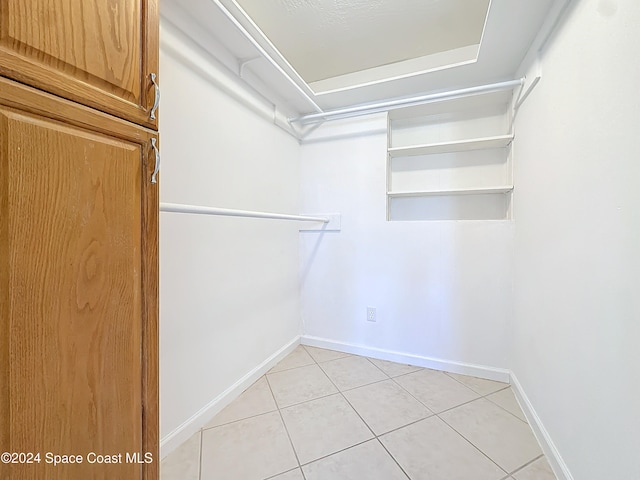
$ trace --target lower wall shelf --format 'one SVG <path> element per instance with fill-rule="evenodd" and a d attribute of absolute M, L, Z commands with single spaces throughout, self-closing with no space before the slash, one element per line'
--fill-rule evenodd
<path fill-rule="evenodd" d="M 412 191 L 387 192 L 387 194 L 390 198 L 413 197 L 436 196 L 465 195 L 496 194 L 504 194 L 513 191 L 514 187 L 513 185 L 508 185 L 504 186 L 479 188 L 454 189 L 438 190 Z"/>
<path fill-rule="evenodd" d="M 454 221 L 469 220 L 511 220 L 511 206 L 513 186 L 500 187 L 477 189 L 440 190 L 414 192 L 390 192 L 387 197 L 388 205 L 388 221 L 443 221 L 450 220 Z"/>

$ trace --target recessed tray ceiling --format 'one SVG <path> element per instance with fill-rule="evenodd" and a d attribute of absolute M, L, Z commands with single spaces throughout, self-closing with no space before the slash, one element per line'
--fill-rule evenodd
<path fill-rule="evenodd" d="M 228 0 L 162 0 L 161 13 L 167 32 L 176 27 L 262 95 L 291 117 L 334 109 L 512 80 L 525 54 L 550 13 L 557 15 L 566 0 Z M 548 18 L 548 26 L 554 25 L 554 18 Z"/>
<path fill-rule="evenodd" d="M 435 70 L 476 61 L 491 0 L 235 0 L 245 13 L 307 84 L 317 93 L 337 90 Z"/>

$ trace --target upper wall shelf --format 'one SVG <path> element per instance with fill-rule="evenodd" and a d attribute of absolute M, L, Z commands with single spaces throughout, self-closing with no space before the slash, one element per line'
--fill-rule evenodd
<path fill-rule="evenodd" d="M 476 188 L 448 189 L 436 190 L 408 191 L 397 191 L 395 192 L 391 191 L 387 193 L 390 198 L 407 197 L 439 196 L 462 195 L 500 194 L 508 193 L 514 190 L 513 185 L 505 185 L 496 187 Z"/>
<path fill-rule="evenodd" d="M 514 137 L 514 134 L 504 135 L 445 142 L 430 144 L 416 145 L 401 147 L 391 147 L 387 150 L 391 158 L 399 157 L 447 153 L 477 150 L 501 148 L 507 147 L 512 141 Z"/>

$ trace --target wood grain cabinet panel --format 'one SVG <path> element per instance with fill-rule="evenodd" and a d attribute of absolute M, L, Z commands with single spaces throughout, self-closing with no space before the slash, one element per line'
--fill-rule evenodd
<path fill-rule="evenodd" d="M 52 466 L 45 463 L 27 465 L 3 465 L 0 479 L 31 479 L 63 480 L 74 479 L 157 479 L 157 236 L 158 208 L 157 185 L 150 182 L 154 156 L 149 144 L 155 133 L 31 89 L 2 80 L 0 98 L 0 452 L 52 452 L 84 455 L 83 464 Z M 103 455 L 123 454 L 121 463 L 106 465 L 89 464 L 86 456 L 91 452 Z M 126 453 L 153 453 L 153 464 L 124 462 Z M 46 111 L 69 112 L 70 118 L 64 124 Z M 13 99 L 21 96 L 21 108 L 15 108 Z"/>
<path fill-rule="evenodd" d="M 157 121 L 149 118 L 156 94 L 149 75 L 158 72 L 158 9 L 156 0 L 0 0 L 0 74 L 18 81 L 152 128 L 157 127 Z"/>

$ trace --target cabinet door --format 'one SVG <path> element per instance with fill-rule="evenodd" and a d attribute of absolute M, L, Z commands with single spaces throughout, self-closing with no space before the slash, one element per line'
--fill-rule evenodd
<path fill-rule="evenodd" d="M 157 297 L 158 293 L 157 240 L 158 204 L 157 185 L 150 183 L 154 154 L 148 143 L 154 133 L 0 78 L 0 452 L 40 452 L 40 463 L 0 465 L 0 478 L 15 480 L 39 479 L 56 480 L 83 479 L 157 479 L 158 392 L 157 387 Z M 82 455 L 83 463 L 54 465 L 47 463 L 46 454 Z M 151 452 L 153 463 L 143 464 L 145 452 Z M 68 123 L 58 117 L 70 113 Z M 116 463 L 90 463 L 102 459 Z"/>
<path fill-rule="evenodd" d="M 154 102 L 154 90 L 149 74 L 158 72 L 158 0 L 0 0 L 0 74 L 18 81 L 152 128 L 158 123 L 149 119 L 149 112 Z"/>

